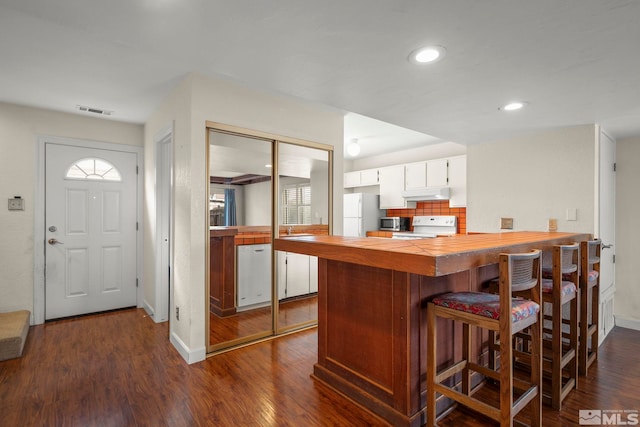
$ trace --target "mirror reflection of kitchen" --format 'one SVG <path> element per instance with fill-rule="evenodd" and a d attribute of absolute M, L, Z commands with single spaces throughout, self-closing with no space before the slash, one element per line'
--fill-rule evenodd
<path fill-rule="evenodd" d="M 209 216 L 210 222 L 209 309 L 209 350 L 213 351 L 272 335 L 272 276 L 271 272 L 272 242 L 272 221 L 271 162 L 273 141 L 209 131 Z"/>
<path fill-rule="evenodd" d="M 315 324 L 317 320 L 317 258 L 308 256 L 276 251 L 273 263 L 274 252 L 272 248 L 272 212 L 276 212 L 279 236 L 290 236 L 329 234 L 329 153 L 324 150 L 210 130 L 209 138 L 210 193 L 209 198 L 210 237 L 209 294 L 209 351 L 216 351 L 271 335 Z M 278 192 L 276 209 L 272 209 L 272 172 L 278 170 Z M 278 144 L 277 169 L 271 166 L 274 144 Z M 272 264 L 276 270 L 276 290 L 272 285 Z M 276 305 L 272 300 L 273 294 L 277 295 Z"/>
<path fill-rule="evenodd" d="M 280 143 L 278 168 L 279 180 L 279 202 L 278 219 L 280 236 L 289 235 L 296 236 L 329 234 L 328 202 L 329 198 L 329 164 L 327 151 L 284 143 Z M 318 261 L 316 257 L 300 254 L 276 251 L 277 263 L 278 316 L 277 325 L 279 331 L 285 331 L 317 322 Z"/>

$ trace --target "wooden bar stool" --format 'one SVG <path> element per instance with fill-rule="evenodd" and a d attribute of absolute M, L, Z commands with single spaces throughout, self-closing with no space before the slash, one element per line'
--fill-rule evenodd
<path fill-rule="evenodd" d="M 581 263 L 580 286 L 581 301 L 580 306 L 579 371 L 581 375 L 587 375 L 589 366 L 597 359 L 598 352 L 599 302 L 599 287 L 600 259 L 601 241 L 597 240 L 585 241 L 581 242 Z"/>
<path fill-rule="evenodd" d="M 551 278 L 542 278 L 542 298 L 544 305 L 550 307 L 550 316 L 545 306 L 545 322 L 551 322 L 551 329 L 543 328 L 543 372 L 551 376 L 551 385 L 549 389 L 544 388 L 543 400 L 555 409 L 561 410 L 562 401 L 577 385 L 578 359 L 578 266 L 580 261 L 579 252 L 580 245 L 576 243 L 569 245 L 557 245 L 553 247 Z M 563 307 L 569 303 L 568 318 L 563 317 Z M 568 324 L 568 331 L 563 328 L 564 324 Z M 543 277 L 547 275 L 543 270 Z"/>
<path fill-rule="evenodd" d="M 513 426 L 514 417 L 530 403 L 531 426 L 540 426 L 542 413 L 541 404 L 542 359 L 541 274 L 540 251 L 536 250 L 523 254 L 501 254 L 499 258 L 499 295 L 480 292 L 468 292 L 448 293 L 436 297 L 427 305 L 427 426 L 434 426 L 436 418 L 436 394 L 439 393 L 489 417 L 499 422 L 501 426 Z M 511 345 L 500 345 L 500 371 L 492 370 L 471 360 L 472 339 L 469 326 L 474 326 L 498 332 L 501 337 L 510 337 L 527 327 L 531 333 L 530 352 L 531 371 L 529 381 L 513 377 L 513 354 Z M 437 373 L 437 318 L 451 319 L 463 323 L 463 359 Z M 470 371 L 475 371 L 486 377 L 499 381 L 499 407 L 487 403 L 472 396 L 480 387 L 470 389 Z M 460 372 L 462 373 L 462 391 L 458 391 L 442 382 Z M 512 292 L 529 293 L 529 299 L 512 296 Z M 504 342 L 512 342 L 510 338 Z"/>

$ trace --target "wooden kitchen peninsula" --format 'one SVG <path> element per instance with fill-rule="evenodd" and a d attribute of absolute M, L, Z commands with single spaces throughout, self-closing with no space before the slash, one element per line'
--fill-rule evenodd
<path fill-rule="evenodd" d="M 396 426 L 420 426 L 425 422 L 426 338 L 426 302 L 429 296 L 448 291 L 480 290 L 483 282 L 498 276 L 498 255 L 503 252 L 523 252 L 532 249 L 549 250 L 552 245 L 570 243 L 589 239 L 591 234 L 550 232 L 512 232 L 495 234 L 477 234 L 417 240 L 328 236 L 284 237 L 275 240 L 275 249 L 317 256 L 319 260 L 318 323 L 318 361 L 314 367 L 313 377 L 353 399 Z M 438 327 L 446 328 L 439 334 L 438 353 L 439 363 L 452 359 L 458 353 L 461 340 L 458 330 L 443 322 Z"/>

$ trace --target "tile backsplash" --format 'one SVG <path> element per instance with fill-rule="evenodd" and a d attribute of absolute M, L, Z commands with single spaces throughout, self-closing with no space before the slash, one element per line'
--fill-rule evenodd
<path fill-rule="evenodd" d="M 387 209 L 386 214 L 388 216 L 412 217 L 416 215 L 421 216 L 444 215 L 452 215 L 457 217 L 458 225 L 458 234 L 467 234 L 466 219 L 466 208 L 449 208 L 449 201 L 444 201 L 437 201 L 417 202 L 416 209 Z"/>

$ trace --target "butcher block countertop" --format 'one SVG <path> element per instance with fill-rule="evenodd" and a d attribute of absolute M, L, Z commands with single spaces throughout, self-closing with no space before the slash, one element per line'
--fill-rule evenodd
<path fill-rule="evenodd" d="M 497 263 L 499 254 L 504 252 L 515 253 L 535 248 L 545 250 L 556 244 L 566 244 L 589 239 L 592 235 L 585 233 L 548 232 L 522 231 L 516 232 L 458 235 L 427 239 L 411 240 L 333 236 L 316 236 L 282 237 L 275 240 L 275 249 L 305 254 L 336 261 L 341 261 L 435 277 L 458 272 L 485 265 Z"/>

